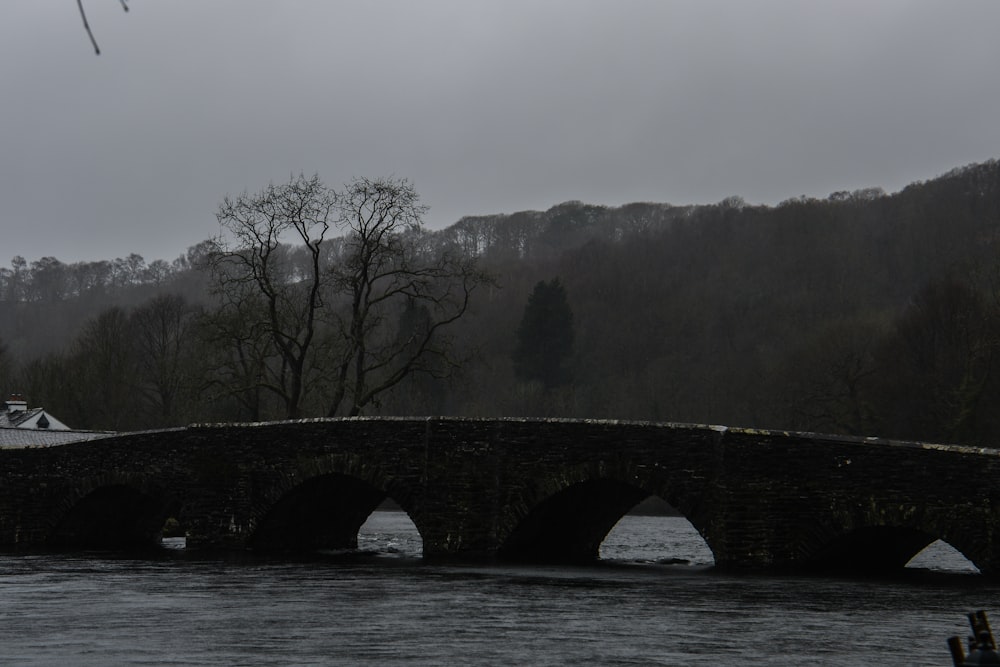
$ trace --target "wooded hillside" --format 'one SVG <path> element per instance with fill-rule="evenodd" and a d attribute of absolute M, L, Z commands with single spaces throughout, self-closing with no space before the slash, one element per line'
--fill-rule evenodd
<path fill-rule="evenodd" d="M 748 205 L 736 197 L 703 207 L 642 203 L 612 208 L 567 201 L 546 211 L 463 218 L 452 227 L 420 237 L 426 252 L 459 252 L 495 276 L 495 283 L 476 292 L 468 312 L 449 331 L 460 367 L 444 380 L 417 373 L 367 409 L 368 413 L 592 417 L 711 423 L 985 444 L 1000 443 L 1000 383 L 993 365 L 1000 336 L 1000 162 L 967 166 L 889 196 L 878 189 L 835 193 L 826 199 L 795 198 L 773 207 Z M 215 307 L 202 266 L 206 243 L 170 264 L 138 258 L 66 265 L 51 257 L 29 262 L 17 257 L 0 275 L 0 383 L 77 428 L 143 428 L 208 420 L 247 419 L 247 407 L 211 377 L 200 318 Z M 537 284 L 556 281 L 572 315 L 559 381 L 541 381 L 514 364 L 515 354 L 545 327 L 520 327 Z M 258 418 L 281 418 L 278 405 L 264 399 Z"/>

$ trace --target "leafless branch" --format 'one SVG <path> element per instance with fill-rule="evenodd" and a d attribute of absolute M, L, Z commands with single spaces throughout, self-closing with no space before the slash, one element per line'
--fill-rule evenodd
<path fill-rule="evenodd" d="M 78 7 L 84 27 L 91 42 L 94 48 L 96 55 L 100 55 L 101 52 L 91 29 L 81 0 L 77 0 Z M 127 4 L 127 0 L 119 0 L 125 13 L 129 11 L 129 8 Z"/>
<path fill-rule="evenodd" d="M 100 50 L 88 22 L 85 11 L 82 4 L 82 0 L 77 0 L 79 11 L 86 31 L 94 48 L 96 55 L 100 55 Z"/>

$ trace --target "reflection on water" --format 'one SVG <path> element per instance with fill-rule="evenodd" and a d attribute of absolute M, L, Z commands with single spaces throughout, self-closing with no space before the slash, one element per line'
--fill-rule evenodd
<path fill-rule="evenodd" d="M 418 558 L 421 539 L 404 513 L 377 511 L 365 525 L 358 542 L 364 558 L 323 557 L 290 561 L 266 558 L 219 559 L 176 550 L 161 558 L 135 558 L 104 554 L 0 554 L 0 663 L 31 666 L 50 665 L 559 665 L 578 663 L 609 665 L 712 665 L 769 666 L 803 664 L 845 667 L 864 665 L 950 665 L 946 637 L 966 634 L 964 612 L 982 608 L 997 616 L 1000 583 L 974 575 L 931 573 L 897 579 L 868 579 L 729 575 L 706 567 L 712 555 L 683 518 L 626 516 L 601 548 L 605 563 L 587 567 L 489 565 L 471 566 L 423 564 Z M 688 560 L 687 564 L 660 564 L 666 559 Z"/>

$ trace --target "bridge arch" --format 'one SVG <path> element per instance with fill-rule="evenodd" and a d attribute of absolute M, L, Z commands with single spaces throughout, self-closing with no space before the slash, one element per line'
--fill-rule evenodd
<path fill-rule="evenodd" d="M 257 551 L 282 552 L 353 549 L 358 547 L 358 531 L 375 509 L 387 498 L 391 498 L 407 513 L 419 533 L 423 534 L 410 504 L 410 495 L 406 489 L 398 488 L 376 467 L 352 457 L 348 459 L 319 459 L 300 464 L 298 470 L 284 475 L 264 490 L 251 511 L 251 527 L 246 546 Z"/>
<path fill-rule="evenodd" d="M 659 496 L 685 516 L 704 539 L 706 534 L 699 528 L 699 516 L 690 514 L 694 505 L 689 499 L 678 495 L 661 482 L 651 480 L 644 468 L 628 463 L 606 465 L 605 461 L 594 464 L 566 469 L 559 475 L 529 481 L 516 511 L 508 516 L 507 530 L 498 535 L 498 556 L 505 560 L 538 562 L 587 563 L 598 559 L 601 544 L 621 518 L 640 502 L 651 496 Z"/>
<path fill-rule="evenodd" d="M 162 431 L 147 431 L 51 447 L 0 447 L 0 545 L 153 542 L 165 516 L 175 515 L 186 529 L 191 549 L 244 549 L 252 537 L 262 546 L 278 545 L 272 511 L 294 520 L 314 498 L 362 514 L 373 508 L 376 495 L 392 497 L 410 517 L 429 557 L 496 557 L 591 559 L 606 529 L 641 497 L 657 495 L 679 510 L 702 535 L 720 568 L 791 569 L 813 565 L 875 570 L 897 567 L 936 537 L 956 548 L 987 576 L 1000 574 L 1000 449 L 690 425 L 616 421 L 368 417 L 252 424 L 206 424 Z M 353 544 L 353 525 L 326 541 Z M 547 531 L 566 530 L 566 547 L 559 551 Z M 129 512 L 112 521 L 105 518 L 122 508 Z M 585 518 L 571 531 L 574 513 Z"/>
<path fill-rule="evenodd" d="M 951 546 L 981 570 L 986 562 L 986 555 L 982 550 L 982 543 L 975 536 L 966 534 L 952 516 L 937 513 L 913 505 L 869 499 L 867 503 L 845 507 L 836 507 L 826 516 L 817 517 L 812 526 L 802 532 L 797 561 L 800 569 L 872 574 L 889 573 L 900 570 L 925 548 L 939 539 Z"/>
<path fill-rule="evenodd" d="M 150 548 L 160 544 L 164 524 L 169 517 L 179 514 L 182 507 L 180 499 L 161 485 L 151 482 L 143 475 L 123 473 L 110 473 L 78 480 L 55 505 L 49 524 L 46 541 L 49 546 L 99 549 Z"/>

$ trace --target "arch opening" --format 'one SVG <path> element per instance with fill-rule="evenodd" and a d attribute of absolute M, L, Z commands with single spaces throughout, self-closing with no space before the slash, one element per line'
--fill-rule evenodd
<path fill-rule="evenodd" d="M 607 535 L 625 514 L 649 496 L 647 492 L 625 483 L 607 479 L 585 480 L 569 486 L 541 502 L 526 515 L 511 533 L 498 551 L 498 556 L 504 560 L 535 562 L 581 563 L 593 562 L 599 559 L 601 545 Z"/>
<path fill-rule="evenodd" d="M 187 536 L 186 526 L 175 516 L 171 514 L 166 519 L 161 530 L 161 546 L 170 550 L 182 550 L 186 548 Z"/>
<path fill-rule="evenodd" d="M 156 548 L 160 546 L 165 522 L 168 516 L 177 510 L 176 504 L 155 497 L 125 485 L 110 485 L 97 488 L 79 501 L 58 521 L 49 535 L 47 542 L 50 546 L 96 549 L 139 549 Z"/>
<path fill-rule="evenodd" d="M 404 558 L 420 558 L 423 554 L 422 537 L 407 513 L 390 498 L 382 502 L 367 518 L 360 528 L 358 534 L 358 548 L 362 553 L 380 556 L 388 556 Z"/>
<path fill-rule="evenodd" d="M 388 497 L 384 491 L 360 479 L 341 474 L 328 474 L 312 478 L 292 489 L 278 500 L 260 519 L 248 544 L 253 550 L 271 552 L 352 551 L 359 549 L 359 533 L 374 512 Z M 397 515 L 393 530 L 407 528 Z M 383 534 L 373 542 L 393 539 Z M 367 536 L 365 549 L 374 548 Z M 412 527 L 408 515 L 400 511 Z"/>
<path fill-rule="evenodd" d="M 981 573 L 980 569 L 967 557 L 954 547 L 939 538 L 923 549 L 907 562 L 906 567 L 912 569 L 918 569 L 951 573 Z"/>
<path fill-rule="evenodd" d="M 712 566 L 715 562 L 713 553 L 704 538 L 683 514 L 660 497 L 653 495 L 636 505 L 617 522 L 601 544 L 599 553 L 602 560 L 642 563 Z"/>
<path fill-rule="evenodd" d="M 968 558 L 933 535 L 918 529 L 893 526 L 866 526 L 850 532 L 829 543 L 819 552 L 807 560 L 806 569 L 866 574 L 887 574 L 902 571 L 906 567 L 950 571 L 978 571 Z"/>

